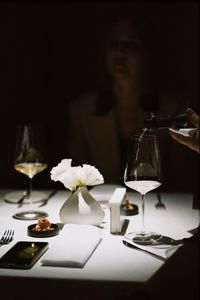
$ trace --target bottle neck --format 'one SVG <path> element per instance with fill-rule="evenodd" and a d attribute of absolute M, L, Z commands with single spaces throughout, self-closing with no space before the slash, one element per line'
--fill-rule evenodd
<path fill-rule="evenodd" d="M 190 121 L 186 113 L 181 113 L 173 116 L 169 115 L 166 116 L 158 115 L 157 116 L 152 113 L 151 114 L 149 117 L 148 116 L 145 123 L 145 127 L 150 128 L 159 128 L 157 129 L 166 128 L 184 128 L 188 127 L 191 122 Z"/>

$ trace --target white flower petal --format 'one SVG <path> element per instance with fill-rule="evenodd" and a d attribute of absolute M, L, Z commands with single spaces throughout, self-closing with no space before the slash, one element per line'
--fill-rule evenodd
<path fill-rule="evenodd" d="M 50 173 L 51 175 L 51 179 L 55 181 L 59 181 L 63 183 L 65 187 L 71 190 L 71 191 L 75 191 L 79 186 L 84 186 L 100 184 L 104 183 L 104 179 L 103 177 L 98 170 L 93 166 L 85 164 L 82 165 L 84 166 L 71 167 L 72 159 L 64 159 L 55 167 L 53 167 Z"/>
<path fill-rule="evenodd" d="M 78 170 L 78 175 L 80 182 L 87 186 L 99 184 L 104 183 L 104 181 L 103 177 L 98 170 L 93 166 L 85 164 L 83 164 L 83 167 Z"/>
<path fill-rule="evenodd" d="M 51 179 L 55 181 L 60 181 L 60 179 L 59 179 L 62 174 L 66 172 L 66 170 L 70 168 L 71 166 L 72 159 L 64 159 L 55 167 L 53 167 L 50 173 L 51 175 Z"/>
<path fill-rule="evenodd" d="M 59 180 L 64 184 L 64 186 L 72 191 L 76 190 L 78 184 L 77 175 L 77 167 L 71 167 L 67 172 L 63 173 Z"/>

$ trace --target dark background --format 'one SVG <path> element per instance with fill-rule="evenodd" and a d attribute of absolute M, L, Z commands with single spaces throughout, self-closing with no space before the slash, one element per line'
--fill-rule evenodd
<path fill-rule="evenodd" d="M 164 2 L 160 4 L 156 2 L 98 2 L 49 3 L 37 2 L 24 3 L 6 2 L 0 4 L 0 97 L 1 105 L 0 110 L 1 114 L 0 121 L 0 188 L 17 188 L 24 187 L 27 183 L 25 176 L 16 172 L 13 167 L 16 137 L 16 125 L 25 121 L 41 123 L 45 127 L 49 164 L 49 168 L 34 178 L 34 187 L 49 188 L 54 184 L 50 179 L 49 173 L 51 168 L 67 155 L 65 150 L 66 134 L 66 124 L 67 112 L 65 108 L 66 103 L 92 88 L 96 82 L 100 46 L 106 30 L 113 17 L 124 12 L 130 15 L 137 12 L 150 18 L 155 24 L 161 39 L 160 47 L 160 54 L 162 61 L 161 88 L 165 90 L 180 91 L 188 95 L 188 101 L 193 107 L 198 107 L 198 21 L 199 7 L 196 2 Z"/>

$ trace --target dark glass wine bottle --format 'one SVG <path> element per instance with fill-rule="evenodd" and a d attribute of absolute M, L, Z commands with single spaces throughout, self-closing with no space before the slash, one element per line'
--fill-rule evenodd
<path fill-rule="evenodd" d="M 191 121 L 188 118 L 187 114 L 183 112 L 184 113 L 182 113 L 175 115 L 156 115 L 152 113 L 147 118 L 144 125 L 145 128 L 155 128 L 159 129 L 166 128 L 173 128 L 177 129 L 182 128 L 186 128 L 191 125 Z"/>

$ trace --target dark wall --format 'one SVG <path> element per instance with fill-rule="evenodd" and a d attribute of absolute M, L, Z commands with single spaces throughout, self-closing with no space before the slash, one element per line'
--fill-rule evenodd
<path fill-rule="evenodd" d="M 128 2 L 120 3 L 88 2 L 82 3 L 77 2 L 65 4 L 42 3 L 32 2 L 28 4 L 7 2 L 0 4 L 0 98 L 1 103 L 0 132 L 1 147 L 0 152 L 0 188 L 13 187 L 23 187 L 26 183 L 26 177 L 13 170 L 16 129 L 17 124 L 31 121 L 42 123 L 46 131 L 49 160 L 49 168 L 34 179 L 34 186 L 49 187 L 52 183 L 49 178 L 49 170 L 65 156 L 65 142 L 66 136 L 65 119 L 67 115 L 64 110 L 65 103 L 76 97 L 94 86 L 97 74 L 96 67 L 99 60 L 99 49 L 107 27 L 114 16 L 123 12 L 129 14 L 136 11 L 152 19 L 156 26 L 161 40 L 160 53 L 162 61 L 162 77 L 161 85 L 163 90 L 176 90 L 186 92 L 191 103 L 198 104 L 198 6 L 196 2 L 182 2 L 157 4 L 157 2 Z"/>

